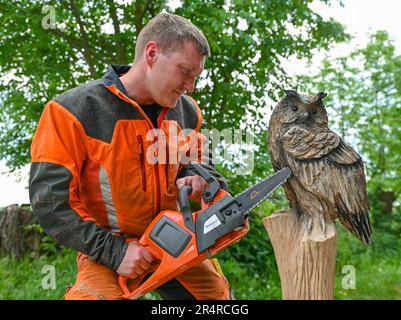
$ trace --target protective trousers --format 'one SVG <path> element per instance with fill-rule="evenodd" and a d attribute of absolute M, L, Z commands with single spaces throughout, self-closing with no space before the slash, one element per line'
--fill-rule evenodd
<path fill-rule="evenodd" d="M 224 275 L 217 260 L 213 259 L 206 260 L 182 273 L 176 278 L 159 287 L 155 292 L 159 293 L 162 299 L 171 300 L 226 300 L 231 298 L 229 284 Z M 103 265 L 97 263 L 84 254 L 79 253 L 77 257 L 77 264 L 78 272 L 75 284 L 66 291 L 65 300 L 110 300 L 123 299 L 123 293 L 118 283 L 118 275 L 112 270 Z"/>

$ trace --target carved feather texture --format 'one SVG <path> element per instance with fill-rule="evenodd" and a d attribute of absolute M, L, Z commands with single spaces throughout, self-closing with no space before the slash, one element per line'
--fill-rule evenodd
<path fill-rule="evenodd" d="M 302 159 L 309 159 L 320 158 L 328 153 L 338 146 L 340 139 L 335 133 L 329 130 L 326 130 L 322 132 L 315 132 L 296 126 L 291 128 L 286 132 L 285 132 L 282 139 L 284 150 L 290 155 L 295 158 Z"/>

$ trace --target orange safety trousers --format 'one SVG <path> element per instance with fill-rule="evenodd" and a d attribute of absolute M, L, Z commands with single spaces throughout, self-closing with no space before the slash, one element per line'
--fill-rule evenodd
<path fill-rule="evenodd" d="M 82 253 L 78 253 L 77 260 L 77 266 L 78 270 L 76 282 L 71 288 L 67 289 L 65 300 L 123 300 L 123 293 L 118 283 L 118 274 L 105 266 L 97 263 Z M 196 300 L 227 300 L 231 298 L 229 284 L 224 275 L 217 260 L 213 259 L 209 260 L 207 259 L 191 268 L 179 275 L 176 279 Z"/>

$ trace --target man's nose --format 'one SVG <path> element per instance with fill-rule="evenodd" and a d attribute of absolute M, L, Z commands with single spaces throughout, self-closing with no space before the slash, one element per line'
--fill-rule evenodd
<path fill-rule="evenodd" d="M 184 90 L 185 88 L 186 92 L 191 92 L 189 93 L 193 92 L 195 85 L 195 80 L 187 80 L 186 82 L 185 80 L 184 86 Z"/>

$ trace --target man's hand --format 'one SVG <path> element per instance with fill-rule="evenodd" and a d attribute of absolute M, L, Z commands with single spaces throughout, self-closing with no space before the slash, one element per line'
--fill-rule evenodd
<path fill-rule="evenodd" d="M 189 198 L 187 199 L 200 201 L 202 193 L 206 189 L 208 185 L 207 182 L 200 176 L 197 175 L 193 176 L 188 176 L 183 178 L 177 179 L 176 184 L 176 185 L 179 190 L 183 185 L 188 185 L 192 187 L 192 193 L 187 197 Z"/>
<path fill-rule="evenodd" d="M 118 274 L 134 279 L 139 276 L 140 276 L 150 269 L 150 263 L 155 259 L 152 254 L 142 247 L 136 242 L 130 242 L 127 249 L 126 253 L 117 271 Z"/>

